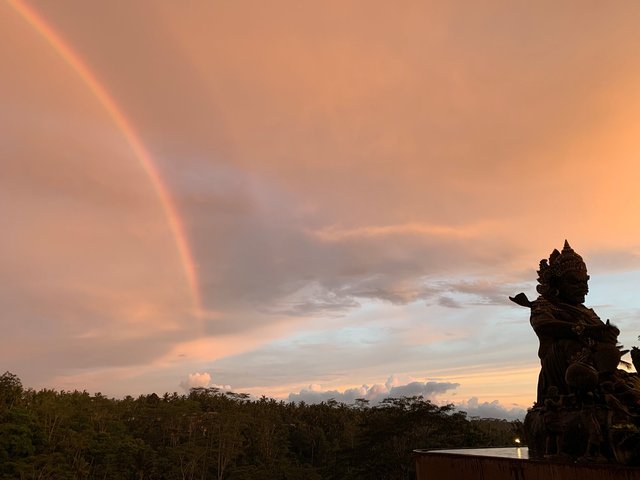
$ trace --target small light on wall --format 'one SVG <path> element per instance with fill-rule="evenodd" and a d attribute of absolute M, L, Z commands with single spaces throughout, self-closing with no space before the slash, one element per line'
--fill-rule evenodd
<path fill-rule="evenodd" d="M 516 446 L 516 447 L 520 447 L 521 441 L 520 439 L 516 437 L 514 440 L 514 442 Z"/>

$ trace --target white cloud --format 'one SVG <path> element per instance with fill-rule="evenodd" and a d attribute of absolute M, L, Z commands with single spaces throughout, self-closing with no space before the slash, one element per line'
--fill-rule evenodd
<path fill-rule="evenodd" d="M 230 385 L 220 385 L 211 383 L 211 374 L 204 372 L 206 373 L 193 373 L 189 374 L 186 380 L 180 382 L 180 386 L 187 392 L 193 388 L 217 388 L 224 391 L 228 391 L 232 389 Z"/>
<path fill-rule="evenodd" d="M 210 386 L 211 381 L 211 377 L 209 373 L 193 373 L 188 375 L 187 379 L 181 382 L 180 386 L 187 391 L 192 388 L 203 387 L 205 388 Z"/>

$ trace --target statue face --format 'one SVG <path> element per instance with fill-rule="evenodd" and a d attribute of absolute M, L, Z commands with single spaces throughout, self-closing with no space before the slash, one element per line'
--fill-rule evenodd
<path fill-rule="evenodd" d="M 585 273 L 569 272 L 560 278 L 557 286 L 559 299 L 564 302 L 573 305 L 578 305 L 584 303 L 586 294 L 588 293 L 588 281 L 590 277 Z"/>

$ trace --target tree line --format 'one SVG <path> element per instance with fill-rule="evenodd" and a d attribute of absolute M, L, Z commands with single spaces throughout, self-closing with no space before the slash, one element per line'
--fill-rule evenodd
<path fill-rule="evenodd" d="M 187 396 L 174 393 L 144 395 L 119 399 L 77 391 L 36 390 L 23 387 L 17 375 L 7 372 L 0 376 L 0 479 L 41 479 L 232 480 L 407 479 L 414 478 L 413 449 L 477 447 L 513 445 L 513 439 L 521 434 L 522 422 L 473 418 L 454 410 L 452 405 L 438 406 L 421 397 L 388 398 L 373 407 L 363 398 L 350 405 L 331 400 L 318 404 L 284 402 L 265 397 L 253 400 L 246 394 L 221 391 L 215 388 L 193 388 Z"/>

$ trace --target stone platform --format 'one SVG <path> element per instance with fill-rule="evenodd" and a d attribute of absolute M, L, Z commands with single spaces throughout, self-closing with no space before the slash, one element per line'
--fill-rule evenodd
<path fill-rule="evenodd" d="M 529 458 L 527 447 L 468 449 L 446 450 L 415 450 L 417 480 L 582 480 L 640 480 L 640 467 L 627 467 L 616 465 L 561 463 L 556 463 Z"/>

